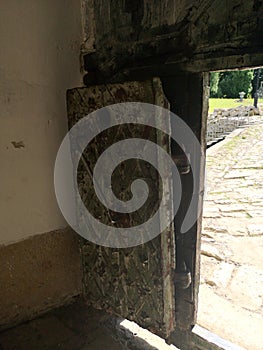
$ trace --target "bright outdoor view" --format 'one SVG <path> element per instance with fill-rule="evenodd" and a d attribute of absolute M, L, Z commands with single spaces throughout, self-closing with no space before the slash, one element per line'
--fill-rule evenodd
<path fill-rule="evenodd" d="M 199 300 L 199 324 L 219 335 L 246 349 L 253 350 L 262 350 L 263 338 L 263 306 L 262 302 L 263 280 L 263 122 L 263 69 L 239 71 L 217 72 L 211 73 L 210 86 L 210 104 L 207 128 L 207 143 L 208 141 L 206 180 L 207 191 L 204 204 L 202 238 L 201 275 L 201 282 Z"/>

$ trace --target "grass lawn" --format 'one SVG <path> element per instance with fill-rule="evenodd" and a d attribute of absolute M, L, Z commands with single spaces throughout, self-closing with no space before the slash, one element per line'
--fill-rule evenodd
<path fill-rule="evenodd" d="M 237 102 L 238 99 L 223 99 L 210 98 L 209 101 L 209 113 L 212 113 L 215 108 L 233 108 L 242 105 L 253 105 L 253 99 L 244 99 L 243 102 Z M 259 99 L 258 103 L 262 103 L 263 101 L 263 99 Z"/>

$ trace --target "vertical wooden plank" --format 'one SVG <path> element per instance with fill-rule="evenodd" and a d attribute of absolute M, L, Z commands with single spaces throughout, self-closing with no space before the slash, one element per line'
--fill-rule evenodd
<path fill-rule="evenodd" d="M 174 221 L 175 229 L 176 251 L 176 268 L 180 270 L 184 264 L 186 268 L 191 274 L 191 283 L 189 287 L 184 289 L 175 280 L 176 296 L 176 332 L 171 336 L 170 341 L 179 347 L 191 340 L 191 331 L 196 322 L 196 318 L 198 303 L 198 293 L 200 274 L 200 248 L 201 226 L 201 215 L 193 226 L 193 227 L 183 234 L 180 233 L 181 226 L 190 203 L 193 193 L 193 185 L 192 172 L 185 174 L 181 174 L 181 180 L 183 191 L 183 199 Z M 183 72 L 175 76 L 163 79 L 164 89 L 170 103 L 171 111 L 176 114 L 185 121 L 192 130 L 200 142 L 201 148 L 205 153 L 206 144 L 205 139 L 206 129 L 206 120 L 208 109 L 208 74 Z M 190 159 L 195 162 L 198 168 L 198 182 L 199 207 L 200 213 L 202 205 L 202 194 L 204 190 L 204 165 L 201 161 L 201 159 Z M 183 154 L 183 151 L 176 145 L 171 148 L 174 158 L 179 154 Z M 196 208 L 196 216 L 197 218 L 198 208 Z M 177 126 L 172 124 L 172 128 Z"/>
<path fill-rule="evenodd" d="M 163 286 L 164 308 L 164 321 L 168 328 L 169 332 L 175 329 L 175 294 L 174 283 L 175 257 L 175 240 L 173 223 L 171 223 L 161 235 L 161 247 L 163 259 Z M 155 104 L 159 106 L 163 106 L 167 109 L 171 109 L 167 99 L 163 93 L 162 86 L 160 79 L 153 79 L 153 83 L 155 94 Z M 171 141 L 169 137 L 161 132 L 157 131 L 157 144 L 162 146 L 168 154 L 171 154 Z M 165 117 L 161 118 L 157 121 L 157 128 L 162 129 L 162 125 L 165 125 L 169 130 L 171 127 L 171 123 L 170 118 Z M 160 188 L 160 197 L 164 196 L 171 197 L 170 189 L 172 188 L 172 184 L 169 186 Z M 161 214 L 161 221 L 164 216 L 169 216 L 173 210 L 173 208 L 167 206 Z M 168 171 L 167 166 L 161 156 L 158 155 L 158 163 L 160 167 Z"/>
<path fill-rule="evenodd" d="M 169 335 L 170 331 L 174 329 L 174 290 L 173 279 L 174 257 L 174 239 L 171 227 L 156 238 L 140 246 L 122 249 L 102 247 L 82 239 L 81 246 L 84 274 L 84 289 L 86 300 L 95 307 L 104 309 L 119 316 L 133 320 L 142 326 L 165 338 Z M 144 82 L 128 82 L 121 84 L 110 84 L 70 90 L 68 94 L 68 115 L 70 127 L 92 111 L 111 104 L 123 102 L 145 102 L 159 105 L 163 107 L 168 107 L 167 101 L 163 93 L 160 81 L 157 79 Z M 105 132 L 101 138 L 97 137 L 84 152 L 85 163 L 82 159 L 79 164 L 79 187 L 83 202 L 92 212 L 109 224 L 109 218 L 96 199 L 92 185 L 92 171 L 98 157 L 105 148 L 121 139 L 132 137 L 145 138 L 161 145 L 169 152 L 169 142 L 162 143 L 163 136 L 148 127 L 143 128 L 131 126 L 124 128 L 120 127 L 110 132 Z M 137 162 L 129 163 L 112 178 L 112 186 L 121 191 L 121 185 L 128 187 L 129 183 L 124 174 L 132 174 L 140 178 L 140 171 L 142 171 L 143 178 L 148 180 L 150 185 L 150 199 L 148 208 L 137 217 L 127 217 L 123 219 L 115 216 L 114 220 L 121 225 L 127 223 L 130 219 L 134 223 L 155 210 L 159 199 L 159 179 L 155 171 L 144 164 Z M 169 121 L 160 120 L 160 123 Z M 87 172 L 87 166 L 91 169 Z"/>

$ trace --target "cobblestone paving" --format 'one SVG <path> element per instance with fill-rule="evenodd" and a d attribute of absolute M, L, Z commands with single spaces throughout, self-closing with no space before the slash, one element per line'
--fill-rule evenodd
<path fill-rule="evenodd" d="M 263 124 L 259 123 L 242 129 L 238 129 L 223 141 L 207 150 L 207 192 L 204 206 L 202 244 L 201 275 L 201 281 L 199 301 L 198 323 L 221 336 L 247 349 L 263 350 L 263 200 Z"/>

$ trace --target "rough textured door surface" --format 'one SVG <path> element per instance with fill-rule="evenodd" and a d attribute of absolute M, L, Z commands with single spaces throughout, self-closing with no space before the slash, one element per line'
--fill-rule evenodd
<path fill-rule="evenodd" d="M 86 300 L 96 308 L 101 308 L 118 315 L 133 320 L 142 326 L 166 338 L 174 328 L 174 288 L 172 275 L 174 268 L 174 239 L 172 230 L 169 226 L 161 235 L 142 245 L 130 248 L 110 248 L 96 245 L 84 239 L 80 241 L 84 272 L 84 291 Z M 112 186 L 121 200 L 129 197 L 129 183 L 136 178 L 143 178 L 149 186 L 149 197 L 140 211 L 129 214 L 118 214 L 105 209 L 97 198 L 92 181 L 92 174 L 97 159 L 104 150 L 115 142 L 128 138 L 135 137 L 147 139 L 160 145 L 169 152 L 169 139 L 164 134 L 150 127 L 131 124 L 108 129 L 99 135 L 86 147 L 78 166 L 78 186 L 81 197 L 87 209 L 97 218 L 108 225 L 116 225 L 120 227 L 126 227 L 130 225 L 137 225 L 143 222 L 156 212 L 160 200 L 161 184 L 158 173 L 153 167 L 141 160 L 131 159 L 118 166 L 112 176 Z M 123 102 L 146 102 L 168 108 L 168 104 L 163 92 L 159 78 L 150 81 L 140 82 L 129 82 L 121 84 L 110 84 L 69 90 L 67 97 L 69 127 L 71 127 L 82 118 L 93 111 L 111 104 Z M 159 122 L 170 123 L 168 119 Z"/>

